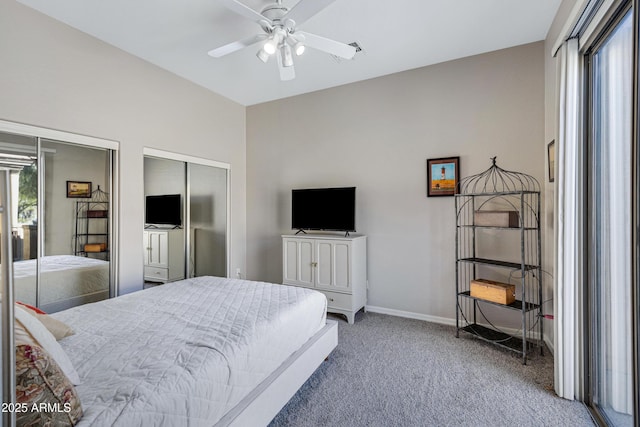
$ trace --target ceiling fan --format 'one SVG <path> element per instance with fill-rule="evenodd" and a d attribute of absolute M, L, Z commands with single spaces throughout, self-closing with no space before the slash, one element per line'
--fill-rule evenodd
<path fill-rule="evenodd" d="M 297 26 L 302 24 L 336 0 L 301 0 L 290 9 L 282 5 L 282 0 L 278 0 L 265 6 L 259 13 L 236 0 L 222 0 L 223 4 L 232 11 L 259 24 L 264 33 L 256 35 L 221 46 L 208 52 L 210 56 L 218 58 L 264 41 L 256 56 L 266 63 L 272 55 L 276 55 L 281 81 L 295 79 L 295 72 L 293 64 L 293 54 L 302 55 L 307 47 L 313 48 L 341 58 L 352 59 L 356 52 L 356 48 L 350 45 L 298 30 Z"/>

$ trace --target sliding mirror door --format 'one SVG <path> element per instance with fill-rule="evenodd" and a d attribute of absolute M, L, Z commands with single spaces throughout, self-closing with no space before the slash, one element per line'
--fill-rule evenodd
<path fill-rule="evenodd" d="M 144 264 L 144 286 L 147 287 L 172 281 L 180 280 L 185 278 L 185 236 L 184 229 L 185 225 L 186 175 L 186 163 L 176 160 L 146 156 L 144 160 L 145 227 L 143 232 Z"/>
<path fill-rule="evenodd" d="M 212 276 L 227 277 L 227 258 L 226 254 L 227 238 L 227 169 L 190 163 L 188 167 L 190 223 L 189 230 L 190 266 L 189 277 L 206 276 Z"/>
<path fill-rule="evenodd" d="M 147 149 L 144 161 L 145 207 L 145 229 L 143 233 L 144 263 L 144 286 L 148 287 L 186 278 L 209 275 L 224 277 L 228 277 L 229 183 L 229 170 L 228 165 L 203 159 L 155 150 Z"/>
<path fill-rule="evenodd" d="M 58 311 L 78 305 L 108 298 L 115 293 L 111 278 L 112 207 L 110 194 L 113 163 L 113 150 L 0 132 L 0 168 L 10 169 L 12 230 L 0 230 L 0 238 L 11 237 L 15 299 L 27 304 L 37 306 L 48 312 Z M 0 264 L 5 261 L 4 254 L 0 253 Z"/>
<path fill-rule="evenodd" d="M 56 311 L 83 304 L 110 298 L 111 231 L 113 227 L 111 223 L 111 150 L 84 146 L 57 141 L 41 140 L 41 149 L 44 166 L 42 170 L 44 210 L 42 256 L 40 260 L 40 291 L 39 306 L 46 311 Z"/>

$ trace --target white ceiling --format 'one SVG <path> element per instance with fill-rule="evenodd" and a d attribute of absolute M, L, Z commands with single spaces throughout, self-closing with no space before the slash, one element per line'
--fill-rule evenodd
<path fill-rule="evenodd" d="M 255 57 L 259 44 L 220 58 L 212 58 L 206 53 L 215 47 L 262 32 L 259 26 L 227 9 L 217 0 L 19 0 L 20 2 L 121 49 L 244 105 L 251 105 L 367 79 L 463 57 L 523 44 L 544 39 L 561 0 L 337 0 L 298 28 L 346 43 L 357 41 L 364 49 L 352 60 L 337 60 L 327 54 L 309 49 L 300 57 L 294 57 L 296 79 L 289 81 L 280 81 L 277 65 L 274 59 L 265 64 Z M 260 10 L 270 1 L 262 0 L 239 0 L 255 10 Z M 285 6 L 292 7 L 299 0 L 283 0 Z"/>

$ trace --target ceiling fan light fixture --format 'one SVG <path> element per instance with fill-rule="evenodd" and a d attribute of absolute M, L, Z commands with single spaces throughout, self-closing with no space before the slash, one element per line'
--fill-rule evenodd
<path fill-rule="evenodd" d="M 293 61 L 291 48 L 288 44 L 284 43 L 281 49 L 282 61 L 282 63 L 284 67 L 289 67 L 293 66 Z"/>
<path fill-rule="evenodd" d="M 304 43 L 305 39 L 304 35 L 300 34 L 291 34 L 287 37 L 287 41 L 293 48 L 293 50 L 297 56 L 301 55 L 306 51 L 306 46 Z"/>
<path fill-rule="evenodd" d="M 283 30 L 278 28 L 274 31 L 272 35 L 263 47 L 263 48 L 267 54 L 272 55 L 274 54 L 280 45 L 283 38 Z"/>
<path fill-rule="evenodd" d="M 256 55 L 259 59 L 265 63 L 269 60 L 270 56 L 265 50 L 264 48 L 263 48 L 259 50 Z"/>
<path fill-rule="evenodd" d="M 276 51 L 278 43 L 275 39 L 275 37 L 274 37 L 270 39 L 264 44 L 262 51 L 269 55 L 273 55 Z"/>
<path fill-rule="evenodd" d="M 302 55 L 305 51 L 306 47 L 302 42 L 297 42 L 294 46 L 294 50 L 297 56 L 298 56 Z"/>

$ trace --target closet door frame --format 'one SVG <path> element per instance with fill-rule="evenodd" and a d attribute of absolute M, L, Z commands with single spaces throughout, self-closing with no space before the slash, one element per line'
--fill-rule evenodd
<path fill-rule="evenodd" d="M 185 208 L 184 212 L 185 216 L 185 229 L 189 231 L 190 223 L 190 194 L 189 171 L 189 164 L 196 164 L 206 166 L 214 167 L 226 170 L 226 208 L 225 263 L 226 277 L 231 277 L 231 259 L 230 261 L 231 248 L 231 165 L 228 163 L 168 151 L 147 147 L 143 147 L 143 156 L 153 157 L 163 159 L 185 162 L 187 167 L 185 172 L 186 194 Z M 189 232 L 185 232 L 185 266 L 188 266 L 188 260 L 191 259 L 191 238 Z M 188 277 L 188 267 L 185 268 L 186 277 Z"/>

